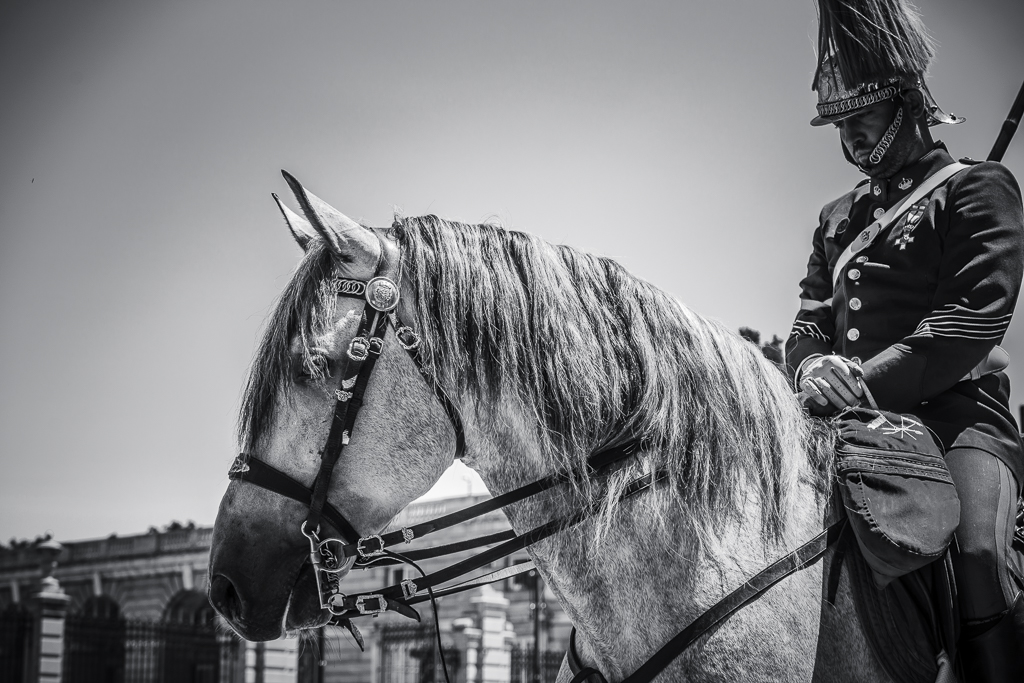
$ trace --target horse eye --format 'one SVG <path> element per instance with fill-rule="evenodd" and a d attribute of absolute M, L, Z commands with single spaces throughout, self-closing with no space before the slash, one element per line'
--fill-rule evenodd
<path fill-rule="evenodd" d="M 325 356 L 319 355 L 314 355 L 308 358 L 304 358 L 301 356 L 293 357 L 292 362 L 293 372 L 293 376 L 296 382 L 302 383 L 316 381 L 322 379 L 331 375 L 332 369 L 330 359 Z"/>

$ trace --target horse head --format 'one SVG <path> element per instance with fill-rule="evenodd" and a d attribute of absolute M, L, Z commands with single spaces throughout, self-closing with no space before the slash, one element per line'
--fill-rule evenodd
<path fill-rule="evenodd" d="M 320 626 L 332 615 L 322 608 L 316 573 L 311 566 L 309 537 L 303 533 L 310 511 L 310 500 L 284 496 L 248 481 L 244 474 L 257 464 L 311 490 L 320 474 L 325 506 L 341 513 L 335 517 L 326 515 L 311 532 L 349 544 L 358 540 L 346 536 L 376 534 L 407 504 L 427 491 L 454 459 L 456 437 L 435 391 L 423 378 L 398 328 L 382 334 L 383 343 L 369 352 L 375 356 L 372 377 L 363 387 L 357 421 L 335 440 L 344 440 L 343 455 L 326 474 L 321 471 L 340 400 L 354 388 L 346 372 L 358 357 L 359 333 L 384 315 L 396 320 L 414 319 L 405 296 L 392 312 L 378 310 L 339 290 L 357 291 L 377 275 L 390 254 L 391 280 L 401 288 L 401 257 L 386 231 L 361 226 L 303 188 L 291 175 L 284 173 L 305 217 L 278 203 L 288 227 L 305 254 L 269 320 L 250 373 L 242 404 L 239 433 L 243 451 L 231 469 L 234 476 L 221 502 L 214 529 L 210 565 L 210 598 L 213 605 L 241 636 L 251 640 L 275 639 L 285 631 Z M 351 566 L 351 559 L 334 568 L 334 576 L 341 579 Z"/>

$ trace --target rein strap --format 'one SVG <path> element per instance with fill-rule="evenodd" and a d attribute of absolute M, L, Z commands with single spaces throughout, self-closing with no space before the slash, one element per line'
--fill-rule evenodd
<path fill-rule="evenodd" d="M 414 579 L 409 579 L 376 592 L 347 595 L 338 604 L 344 609 L 336 616 L 343 618 L 383 612 L 385 608 L 371 612 L 364 608 L 366 601 L 380 597 L 386 600 L 410 604 L 410 600 L 423 591 L 429 592 L 440 584 L 453 580 L 551 536 L 556 533 L 577 525 L 598 512 L 603 502 L 599 499 L 574 514 L 545 523 L 483 552 L 437 571 Z M 630 482 L 618 497 L 621 501 L 648 490 L 668 475 L 665 471 L 659 471 L 645 475 Z M 399 553 L 388 553 L 403 563 L 407 558 Z"/>
<path fill-rule="evenodd" d="M 632 674 L 620 683 L 648 683 L 664 670 L 670 663 L 698 639 L 717 626 L 721 624 L 743 607 L 756 600 L 771 588 L 787 577 L 816 563 L 841 537 L 849 520 L 844 516 L 842 520 L 834 523 L 816 536 L 788 554 L 769 565 L 749 580 L 743 583 L 698 617 L 662 647 Z M 574 681 L 585 681 L 591 676 L 600 676 L 601 682 L 605 680 L 601 674 L 590 667 L 582 667 L 575 649 L 575 628 L 573 628 L 567 657 L 570 667 L 575 674 Z"/>
<path fill-rule="evenodd" d="M 488 513 L 499 510 L 570 480 L 570 475 L 564 471 L 546 476 L 534 482 L 460 510 L 426 522 L 378 536 L 362 537 L 358 543 L 345 546 L 342 551 L 345 557 L 358 556 L 357 564 L 364 564 L 368 559 L 382 555 L 385 548 L 400 542 L 409 543 L 413 540 L 476 518 Z M 588 475 L 594 476 L 614 464 L 630 457 L 643 448 L 641 442 L 634 441 L 600 451 L 590 456 L 587 461 Z M 437 555 L 422 555 L 419 557 L 432 557 Z M 411 552 L 405 554 L 409 557 L 414 557 Z M 376 547 L 369 546 L 375 543 Z"/>

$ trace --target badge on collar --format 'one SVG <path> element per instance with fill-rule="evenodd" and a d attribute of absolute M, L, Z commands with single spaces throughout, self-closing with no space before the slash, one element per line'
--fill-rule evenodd
<path fill-rule="evenodd" d="M 887 187 L 888 181 L 872 178 L 870 182 L 870 193 L 873 199 L 877 201 L 886 201 L 888 197 Z"/>
<path fill-rule="evenodd" d="M 898 188 L 902 191 L 909 189 L 913 184 L 913 180 L 909 178 L 903 178 L 898 185 Z"/>

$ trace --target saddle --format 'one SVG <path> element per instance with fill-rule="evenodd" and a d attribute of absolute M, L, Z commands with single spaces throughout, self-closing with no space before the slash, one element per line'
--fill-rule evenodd
<path fill-rule="evenodd" d="M 836 547 L 829 570 L 827 597 L 833 602 L 844 568 L 848 576 L 857 615 L 877 661 L 893 679 L 902 683 L 952 683 L 959 680 L 955 671 L 960 623 L 953 566 L 947 549 L 959 519 L 959 502 L 937 441 L 913 417 L 857 408 L 839 416 L 837 426 L 835 515 L 847 515 L 853 533 L 845 534 Z M 1024 507 L 1019 507 L 1013 552 L 1008 553 L 1011 573 L 1024 590 Z"/>
<path fill-rule="evenodd" d="M 871 569 L 850 536 L 846 535 L 840 542 L 833 557 L 829 575 L 829 595 L 832 600 L 841 573 L 844 569 L 848 574 L 856 611 L 876 659 L 893 679 L 901 683 L 952 683 L 960 679 L 954 673 L 960 622 L 958 613 L 954 573 L 948 553 L 939 560 L 895 580 L 879 590 Z M 1012 550 L 1008 555 L 1009 568 L 1020 589 L 1024 591 L 1024 500 L 1019 505 L 1018 523 Z"/>

